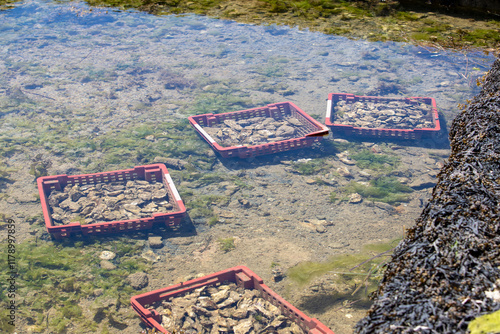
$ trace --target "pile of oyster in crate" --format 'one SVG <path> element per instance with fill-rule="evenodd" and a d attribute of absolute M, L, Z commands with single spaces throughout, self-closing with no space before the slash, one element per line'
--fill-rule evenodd
<path fill-rule="evenodd" d="M 420 102 L 416 104 L 410 104 L 403 101 L 375 102 L 363 102 L 359 101 L 352 103 L 348 103 L 340 99 L 334 107 L 334 124 L 340 124 L 363 128 L 407 129 L 424 128 L 434 128 L 432 109 L 431 105 Z"/>
<path fill-rule="evenodd" d="M 125 182 L 118 182 L 68 186 L 62 191 L 52 191 L 48 198 L 52 219 L 54 225 L 63 225 L 76 221 L 86 224 L 151 217 L 153 213 L 165 213 L 172 210 L 173 206 L 169 201 L 168 194 L 163 183 L 159 182 L 150 182 L 143 180 L 133 180 Z"/>
<path fill-rule="evenodd" d="M 244 289 L 237 287 L 235 282 L 218 286 L 205 286 L 195 290 L 184 296 L 175 297 L 168 301 L 163 301 L 155 310 L 162 316 L 161 325 L 171 333 L 221 333 L 250 334 L 257 333 L 306 334 L 303 330 L 294 322 L 282 314 L 279 308 L 262 298 L 258 290 L 250 289 Z"/>
<path fill-rule="evenodd" d="M 230 119 L 226 120 L 222 123 L 203 128 L 218 144 L 224 147 L 243 145 L 255 145 L 295 138 L 304 135 L 307 131 L 305 125 L 296 118 L 292 116 L 281 118 L 259 117 L 254 117 L 246 119 L 234 120 Z"/>

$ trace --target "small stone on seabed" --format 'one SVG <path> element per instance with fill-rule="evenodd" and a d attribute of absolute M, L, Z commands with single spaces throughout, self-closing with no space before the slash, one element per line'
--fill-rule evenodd
<path fill-rule="evenodd" d="M 100 265 L 101 268 L 104 269 L 108 270 L 112 270 L 116 269 L 116 266 L 111 262 L 107 260 L 101 260 Z"/>
<path fill-rule="evenodd" d="M 326 232 L 326 227 L 323 225 L 317 225 L 316 228 L 316 232 L 321 233 L 322 233 Z"/>
<path fill-rule="evenodd" d="M 115 258 L 116 256 L 116 254 L 110 251 L 102 251 L 99 257 L 100 259 L 105 260 L 111 260 Z"/>
<path fill-rule="evenodd" d="M 133 289 L 139 290 L 144 288 L 148 285 L 149 281 L 147 274 L 143 272 L 136 272 L 136 273 L 129 275 L 126 280 L 130 285 Z"/>
<path fill-rule="evenodd" d="M 349 196 L 349 203 L 357 204 L 358 203 L 362 202 L 362 197 L 361 195 L 357 193 L 354 193 Z"/>
<path fill-rule="evenodd" d="M 156 254 L 151 250 L 148 250 L 141 254 L 142 259 L 143 258 L 146 259 L 146 260 L 151 262 L 154 263 L 160 260 L 160 256 Z"/>
<path fill-rule="evenodd" d="M 159 248 L 163 247 L 163 243 L 162 238 L 161 236 L 153 236 L 148 238 L 149 244 L 151 248 Z"/>

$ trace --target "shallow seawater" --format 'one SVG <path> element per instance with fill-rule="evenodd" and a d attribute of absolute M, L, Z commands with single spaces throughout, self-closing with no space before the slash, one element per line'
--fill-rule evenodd
<path fill-rule="evenodd" d="M 133 109 L 132 103 L 165 103 L 169 96 L 164 93 L 160 101 L 145 97 L 163 86 L 169 78 L 164 72 L 168 71 L 200 81 L 216 80 L 226 86 L 224 93 L 236 92 L 249 98 L 251 104 L 256 105 L 285 99 L 294 102 L 308 113 L 323 116 L 326 95 L 333 92 L 369 95 L 432 96 L 449 121 L 456 113 L 457 106 L 477 92 L 476 79 L 484 74 L 494 58 L 477 52 L 448 52 L 395 43 L 374 43 L 315 33 L 282 26 L 257 26 L 191 15 L 158 17 L 132 11 L 124 12 L 111 9 L 90 9 L 84 4 L 73 2 L 62 4 L 35 1 L 22 3 L 15 8 L 1 13 L 2 90 L 18 87 L 30 98 L 39 99 L 44 102 L 56 101 L 60 103 L 71 100 L 71 108 L 84 108 L 90 105 L 97 108 L 122 107 Z M 121 96 L 112 102 L 99 99 L 94 92 L 90 92 L 89 85 Z M 193 102 L 198 96 L 181 96 L 196 110 Z M 178 88 L 175 82 L 170 88 Z"/>
<path fill-rule="evenodd" d="M 12 217 L 19 223 L 17 241 L 30 245 L 34 234 L 41 249 L 64 249 L 65 244 L 52 245 L 43 225 L 35 177 L 44 175 L 92 173 L 135 167 L 168 157 L 183 160 L 189 167 L 185 169 L 169 168 L 197 232 L 184 235 L 162 234 L 164 245 L 160 250 L 148 247 L 148 234 L 115 243 L 106 238 L 74 243 L 68 256 L 82 256 L 82 269 L 65 263 L 62 271 L 74 270 L 78 282 L 76 290 L 63 291 L 49 278 L 56 265 L 41 268 L 34 259 L 30 271 L 44 271 L 32 280 L 49 291 L 57 291 L 60 296 L 41 294 L 27 296 L 19 331 L 45 329 L 50 314 L 51 326 L 64 332 L 72 313 L 58 305 L 70 299 L 93 324 L 84 323 L 79 312 L 73 325 L 80 332 L 108 332 L 137 333 L 140 322 L 127 305 L 130 289 L 122 293 L 116 316 L 91 313 L 106 295 L 109 282 L 123 282 L 128 272 L 150 269 L 150 284 L 143 292 L 166 286 L 203 273 L 207 274 L 241 264 L 256 272 L 270 286 L 303 311 L 328 325 L 337 333 L 347 333 L 366 310 L 368 302 L 362 298 L 365 273 L 341 273 L 322 276 L 306 287 L 295 287 L 289 279 L 273 283 L 272 270 L 280 267 L 284 272 L 302 262 L 328 270 L 338 254 L 350 260 L 332 271 L 339 272 L 380 253 L 372 250 L 359 256 L 347 256 L 366 249 L 367 244 L 393 245 L 413 223 L 430 197 L 432 184 L 449 151 L 445 149 L 429 150 L 418 145 L 381 143 L 325 144 L 320 151 L 304 150 L 242 162 L 220 159 L 186 122 L 188 115 L 236 111 L 288 100 L 323 123 L 328 93 L 348 93 L 367 95 L 434 97 L 448 125 L 461 110 L 457 107 L 480 91 L 476 81 L 484 75 L 495 58 L 476 51 L 458 52 L 430 49 L 399 43 L 372 43 L 280 26 L 256 26 L 192 15 L 159 17 L 134 11 L 121 11 L 108 8 L 91 8 L 80 2 L 25 1 L 0 14 L 0 186 L 5 195 L 0 196 L 0 215 Z M 118 268 L 107 272 L 95 259 L 102 250 L 114 250 L 118 255 L 113 264 Z M 401 183 L 416 188 L 396 204 L 390 196 Z M 345 198 L 349 189 L 367 193 L 363 202 L 350 204 Z M 335 154 L 345 150 L 358 159 L 358 165 L 344 165 Z M 38 301 L 55 299 L 59 302 L 43 308 Z M 231 240 L 231 249 L 221 250 L 221 240 Z M 363 267 L 378 273 L 380 262 Z M 30 276 L 23 272 L 19 280 L 28 282 Z M 26 316 L 33 310 L 41 314 L 38 318 Z"/>

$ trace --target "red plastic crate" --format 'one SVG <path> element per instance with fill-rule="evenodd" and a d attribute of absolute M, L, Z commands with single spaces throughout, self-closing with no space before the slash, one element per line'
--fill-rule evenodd
<path fill-rule="evenodd" d="M 180 196 L 166 167 L 162 164 L 151 164 L 153 165 L 137 166 L 132 169 L 112 171 L 92 174 L 75 175 L 71 176 L 65 175 L 61 175 L 41 177 L 37 179 L 38 188 L 47 231 L 57 239 L 70 236 L 79 233 L 83 235 L 95 235 L 128 231 L 147 229 L 151 228 L 154 224 L 163 223 L 167 226 L 178 226 L 186 212 L 186 209 Z M 60 226 L 55 226 L 52 221 L 48 201 L 48 197 L 52 190 L 62 191 L 67 186 L 128 181 L 137 179 L 152 182 L 163 182 L 168 194 L 170 203 L 174 206 L 174 211 L 166 213 L 153 213 L 152 217 L 129 220 L 125 220 L 82 225 L 80 222 L 72 222 L 66 225 Z"/>
<path fill-rule="evenodd" d="M 302 312 L 294 307 L 264 284 L 262 279 L 245 266 L 238 266 L 198 278 L 164 288 L 132 297 L 131 302 L 133 308 L 148 326 L 154 328 L 162 333 L 171 334 L 165 328 L 161 326 L 161 316 L 156 310 L 152 309 L 152 304 L 183 295 L 201 287 L 209 285 L 217 286 L 226 282 L 232 282 L 245 289 L 254 289 L 258 290 L 263 298 L 281 310 L 282 314 L 292 320 L 306 332 L 310 334 L 334 334 L 333 331 L 316 319 L 311 319 Z"/>
<path fill-rule="evenodd" d="M 234 157 L 247 158 L 262 155 L 271 154 L 310 146 L 319 141 L 328 134 L 329 130 L 322 124 L 315 120 L 291 102 L 282 102 L 268 105 L 264 107 L 226 113 L 216 114 L 207 114 L 192 116 L 189 117 L 189 121 L 196 130 L 212 147 L 216 151 L 221 154 L 223 158 Z M 307 132 L 296 138 L 256 145 L 242 145 L 238 146 L 224 147 L 217 143 L 203 128 L 212 126 L 221 123 L 225 120 L 230 119 L 237 120 L 258 117 L 267 117 L 280 118 L 286 116 L 292 116 L 299 120 L 306 128 Z"/>
<path fill-rule="evenodd" d="M 435 98 L 424 97 L 392 98 L 388 97 L 360 96 L 351 94 L 337 93 L 330 93 L 328 96 L 325 124 L 331 128 L 333 135 L 337 135 L 349 137 L 354 136 L 373 138 L 411 139 L 432 138 L 440 132 L 441 128 Z M 433 128 L 397 129 L 375 128 L 355 127 L 351 125 L 340 124 L 334 123 L 334 109 L 336 102 L 343 100 L 348 103 L 361 102 L 373 102 L 378 103 L 396 101 L 403 101 L 409 105 L 417 102 L 421 102 L 431 106 Z"/>

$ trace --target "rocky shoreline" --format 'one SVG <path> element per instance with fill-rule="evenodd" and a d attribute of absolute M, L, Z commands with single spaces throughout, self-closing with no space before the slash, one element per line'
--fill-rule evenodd
<path fill-rule="evenodd" d="M 431 199 L 415 225 L 396 249 L 384 275 L 368 315 L 357 324 L 356 333 L 467 333 L 469 321 L 479 316 L 491 313 L 500 309 L 499 289 L 500 285 L 500 167 L 498 163 L 500 155 L 500 116 L 500 59 L 497 59 L 484 81 L 482 91 L 453 122 L 450 133 L 452 151 L 448 161 L 441 171 Z"/>
<path fill-rule="evenodd" d="M 265 1 L 253 0 L 223 0 L 198 2 L 186 0 L 168 1 L 143 1 L 135 2 L 127 0 L 112 1 L 108 0 L 87 0 L 88 5 L 119 7 L 126 9 L 133 8 L 156 15 L 193 13 L 218 18 L 233 20 L 244 23 L 264 25 L 286 25 L 323 33 L 373 41 L 394 41 L 425 45 L 433 47 L 459 50 L 480 47 L 494 52 L 498 47 L 498 4 L 477 0 L 473 1 L 465 0 L 456 1 L 442 0 L 426 1 L 422 0 L 386 1 L 327 1 L 269 0 Z"/>

